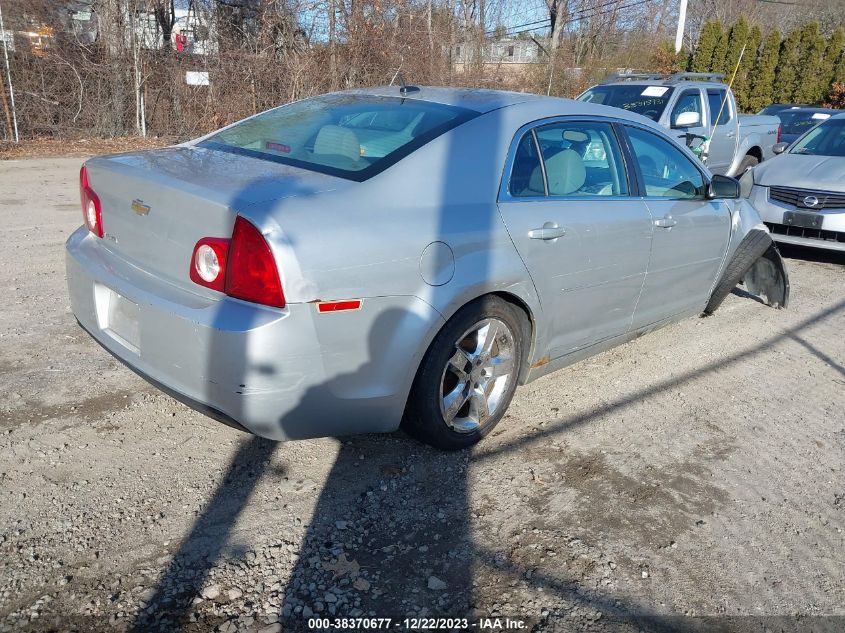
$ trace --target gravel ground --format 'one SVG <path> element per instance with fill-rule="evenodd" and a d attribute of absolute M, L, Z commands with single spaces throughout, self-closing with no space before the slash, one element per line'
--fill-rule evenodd
<path fill-rule="evenodd" d="M 63 242 L 80 221 L 77 178 L 80 160 L 52 158 L 0 162 L 0 285 L 4 298 L 0 321 L 0 630 L 183 630 L 256 631 L 307 630 L 309 616 L 523 617 L 526 630 L 695 631 L 718 626 L 725 630 L 845 630 L 845 257 L 788 252 L 793 294 L 789 310 L 774 310 L 737 293 L 710 319 L 689 319 L 520 388 L 508 415 L 493 435 L 469 453 L 443 454 L 399 434 L 277 444 L 251 437 L 205 418 L 152 388 L 113 359 L 78 328 L 69 310 L 64 277 Z"/>

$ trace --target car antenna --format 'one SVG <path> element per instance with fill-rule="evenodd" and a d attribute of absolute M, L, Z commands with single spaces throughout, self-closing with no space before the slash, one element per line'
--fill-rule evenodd
<path fill-rule="evenodd" d="M 398 78 L 400 85 L 400 93 L 404 95 L 411 93 L 420 91 L 419 87 L 413 85 L 409 85 L 405 82 L 404 77 L 400 68 L 395 74 L 389 85 L 393 85 L 394 81 Z"/>

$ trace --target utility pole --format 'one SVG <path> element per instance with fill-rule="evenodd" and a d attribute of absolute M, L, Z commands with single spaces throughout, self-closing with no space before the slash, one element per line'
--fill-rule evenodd
<path fill-rule="evenodd" d="M 14 97 L 8 54 L 8 43 L 6 37 L 6 32 L 3 23 L 2 12 L 2 8 L 0 5 L 0 36 L 3 40 L 3 45 L 6 71 L 6 75 L 8 83 L 11 102 L 12 117 L 14 130 L 14 139 L 15 143 L 19 143 L 19 138 Z M 4 90 L 4 103 L 5 101 L 5 87 Z"/>
<path fill-rule="evenodd" d="M 678 25 L 676 34 L 675 45 L 675 52 L 678 53 L 682 48 L 685 25 L 686 13 L 688 0 L 680 0 L 679 15 Z"/>
<path fill-rule="evenodd" d="M 486 29 L 485 22 L 486 24 L 485 7 L 485 0 L 479 0 L 478 8 L 479 12 L 478 58 L 477 61 L 478 67 L 483 79 L 484 49 L 486 37 L 485 31 Z"/>

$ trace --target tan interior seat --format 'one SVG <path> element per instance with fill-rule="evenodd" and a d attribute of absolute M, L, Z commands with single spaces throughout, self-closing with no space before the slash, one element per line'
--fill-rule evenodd
<path fill-rule="evenodd" d="M 356 162 L 360 160 L 361 152 L 360 142 L 355 132 L 347 128 L 334 125 L 325 125 L 319 131 L 315 140 L 313 154 L 342 156 Z"/>
<path fill-rule="evenodd" d="M 548 182 L 548 195 L 570 195 L 582 188 L 586 180 L 586 168 L 580 155 L 572 149 L 566 149 L 545 160 L 545 165 Z M 543 191 L 543 175 L 539 166 L 533 170 L 529 183 L 529 189 L 537 191 Z"/>

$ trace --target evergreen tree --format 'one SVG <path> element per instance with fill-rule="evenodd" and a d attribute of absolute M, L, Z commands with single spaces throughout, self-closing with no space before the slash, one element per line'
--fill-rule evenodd
<path fill-rule="evenodd" d="M 796 28 L 788 34 L 781 44 L 779 59 L 775 75 L 774 92 L 773 96 L 777 103 L 795 103 L 796 83 L 799 76 L 799 69 L 801 38 L 801 30 Z"/>
<path fill-rule="evenodd" d="M 714 48 L 712 57 L 709 66 L 709 72 L 727 74 L 725 69 L 726 63 L 726 58 L 728 50 L 729 34 L 729 30 L 723 30 L 720 34 L 717 42 Z"/>
<path fill-rule="evenodd" d="M 754 63 L 750 78 L 746 108 L 755 112 L 772 103 L 774 98 L 773 91 L 774 87 L 775 73 L 778 64 L 781 41 L 781 35 L 776 29 L 767 36 L 762 49 Z"/>
<path fill-rule="evenodd" d="M 710 65 L 715 47 L 722 33 L 722 25 L 717 21 L 709 21 L 703 27 L 700 34 L 697 46 L 690 62 L 690 70 L 694 72 L 706 72 L 710 71 Z"/>
<path fill-rule="evenodd" d="M 729 80 L 739 60 L 743 48 L 747 42 L 749 34 L 749 27 L 747 21 L 743 15 L 734 24 L 729 31 L 727 49 L 723 64 L 723 68 L 728 80 Z"/>
<path fill-rule="evenodd" d="M 843 46 L 845 46 L 845 31 L 842 27 L 838 27 L 830 36 L 827 41 L 824 54 L 819 68 L 818 91 L 820 95 L 827 96 L 830 92 L 831 86 L 836 79 L 835 73 L 838 62 L 843 53 Z"/>
<path fill-rule="evenodd" d="M 814 21 L 806 24 L 801 30 L 800 56 L 797 77 L 796 75 L 794 98 L 796 102 L 801 103 L 814 104 L 820 101 L 826 96 L 820 89 L 820 84 L 819 80 L 826 44 L 818 23 Z"/>
<path fill-rule="evenodd" d="M 733 89 L 738 106 L 740 111 L 748 111 L 749 107 L 749 88 L 750 74 L 757 57 L 762 38 L 762 34 L 760 28 L 755 24 L 749 31 L 744 44 L 745 48 L 744 53 L 740 62 L 735 80 L 733 85 Z"/>
<path fill-rule="evenodd" d="M 833 78 L 833 83 L 845 83 L 845 51 L 842 51 L 839 56 L 837 62 L 834 67 Z"/>

